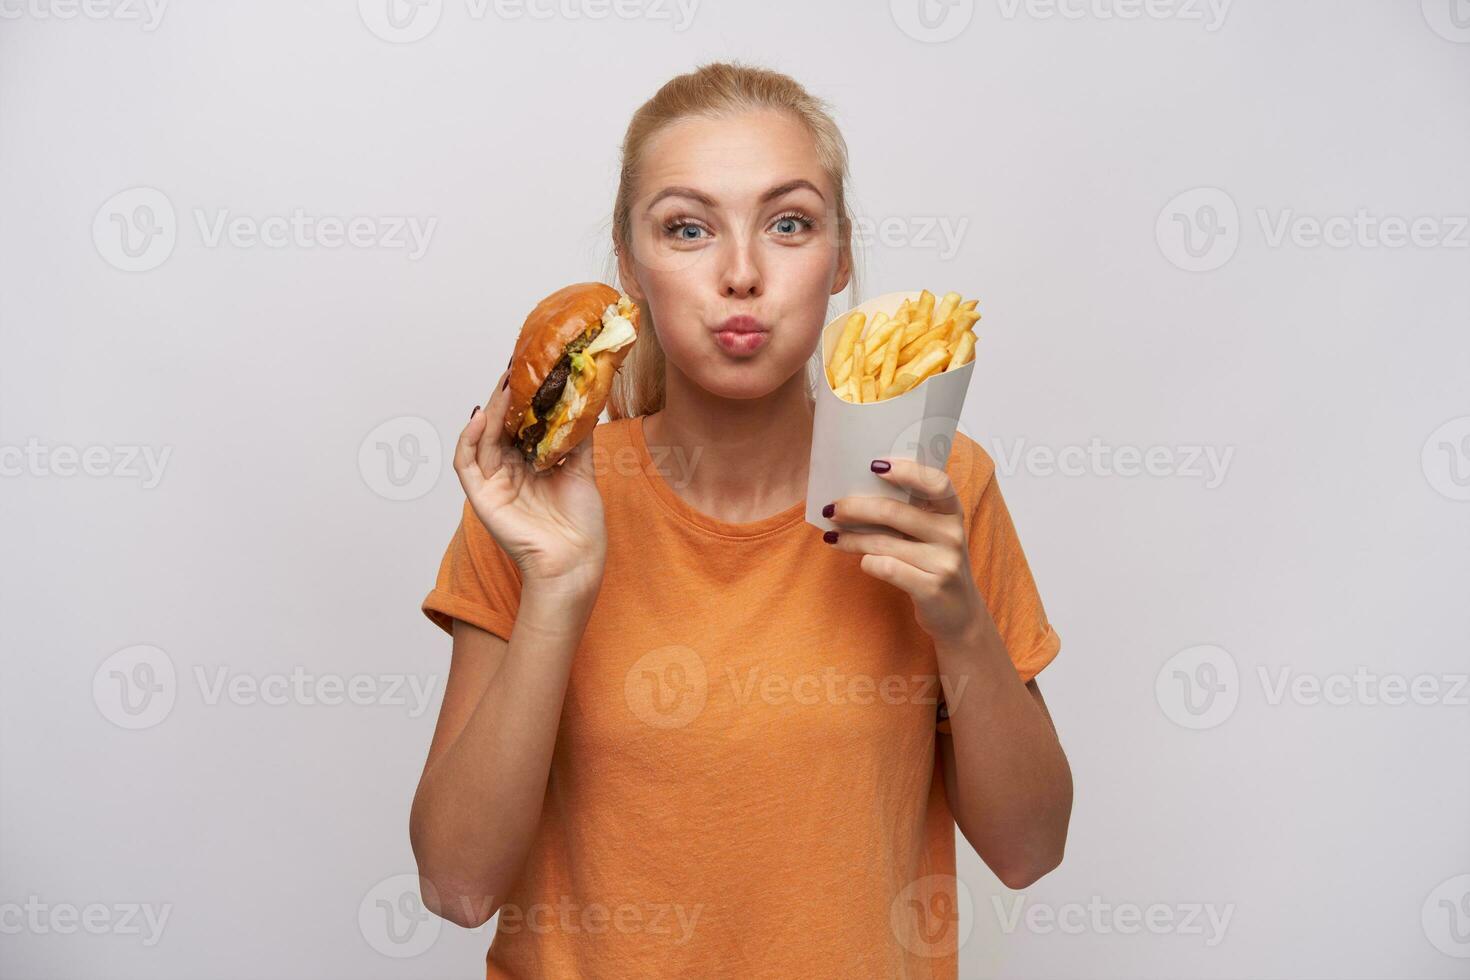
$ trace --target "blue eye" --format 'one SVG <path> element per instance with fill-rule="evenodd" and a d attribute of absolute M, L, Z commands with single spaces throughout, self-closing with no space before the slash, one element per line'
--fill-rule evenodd
<path fill-rule="evenodd" d="M 790 211 L 777 217 L 773 224 L 777 229 L 778 233 L 785 237 L 793 236 L 813 227 L 814 223 L 810 218 L 800 212 Z"/>
<path fill-rule="evenodd" d="M 704 229 L 698 225 L 684 219 L 674 219 L 664 224 L 665 233 L 686 241 L 696 241 L 701 239 Z M 691 231 L 695 234 L 685 234 Z"/>

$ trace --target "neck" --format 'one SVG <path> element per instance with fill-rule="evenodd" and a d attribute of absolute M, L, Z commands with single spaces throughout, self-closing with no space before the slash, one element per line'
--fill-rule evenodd
<path fill-rule="evenodd" d="M 730 399 L 711 394 L 667 364 L 665 408 L 643 418 L 644 438 L 672 488 L 697 511 L 734 524 L 758 520 L 786 509 L 805 499 L 813 413 L 806 391 L 805 370 L 799 371 L 773 392 L 757 399 Z"/>

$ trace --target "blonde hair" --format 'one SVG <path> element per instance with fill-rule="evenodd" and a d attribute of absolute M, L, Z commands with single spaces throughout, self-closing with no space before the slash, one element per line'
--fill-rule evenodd
<path fill-rule="evenodd" d="M 607 279 L 611 282 L 617 273 L 618 255 L 632 246 L 632 198 L 646 144 L 663 127 L 690 115 L 717 117 L 753 110 L 778 110 L 792 113 L 812 135 L 821 167 L 835 190 L 834 210 L 838 240 L 850 263 L 849 306 L 856 304 L 859 293 L 857 265 L 854 258 L 848 187 L 849 168 L 847 147 L 826 102 L 813 96 L 793 78 L 775 71 L 731 62 L 715 62 L 669 80 L 633 114 L 623 141 L 621 165 L 611 227 L 614 254 L 609 257 Z M 612 420 L 652 413 L 664 407 L 666 357 L 658 341 L 649 309 L 641 305 L 639 339 L 623 362 L 608 399 L 608 413 Z M 822 370 L 819 344 L 806 368 L 807 394 L 812 399 Z"/>

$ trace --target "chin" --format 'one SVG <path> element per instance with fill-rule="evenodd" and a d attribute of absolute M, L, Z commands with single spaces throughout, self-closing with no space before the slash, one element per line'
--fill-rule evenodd
<path fill-rule="evenodd" d="M 751 400 L 766 397 L 779 389 L 792 378 L 793 372 L 803 377 L 804 362 L 791 369 L 779 369 L 772 362 L 746 363 L 720 364 L 691 378 L 703 389 L 716 396 L 733 400 Z"/>

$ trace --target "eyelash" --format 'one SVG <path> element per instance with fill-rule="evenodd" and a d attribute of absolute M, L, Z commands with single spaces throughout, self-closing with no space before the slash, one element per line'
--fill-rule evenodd
<path fill-rule="evenodd" d="M 804 213 L 794 209 L 781 213 L 771 220 L 773 224 L 786 219 L 795 219 L 804 225 L 805 230 L 810 230 L 814 227 L 815 221 Z M 704 227 L 691 219 L 682 216 L 669 219 L 663 225 L 664 230 L 667 235 L 678 237 L 677 232 L 688 224 L 700 228 Z"/>

